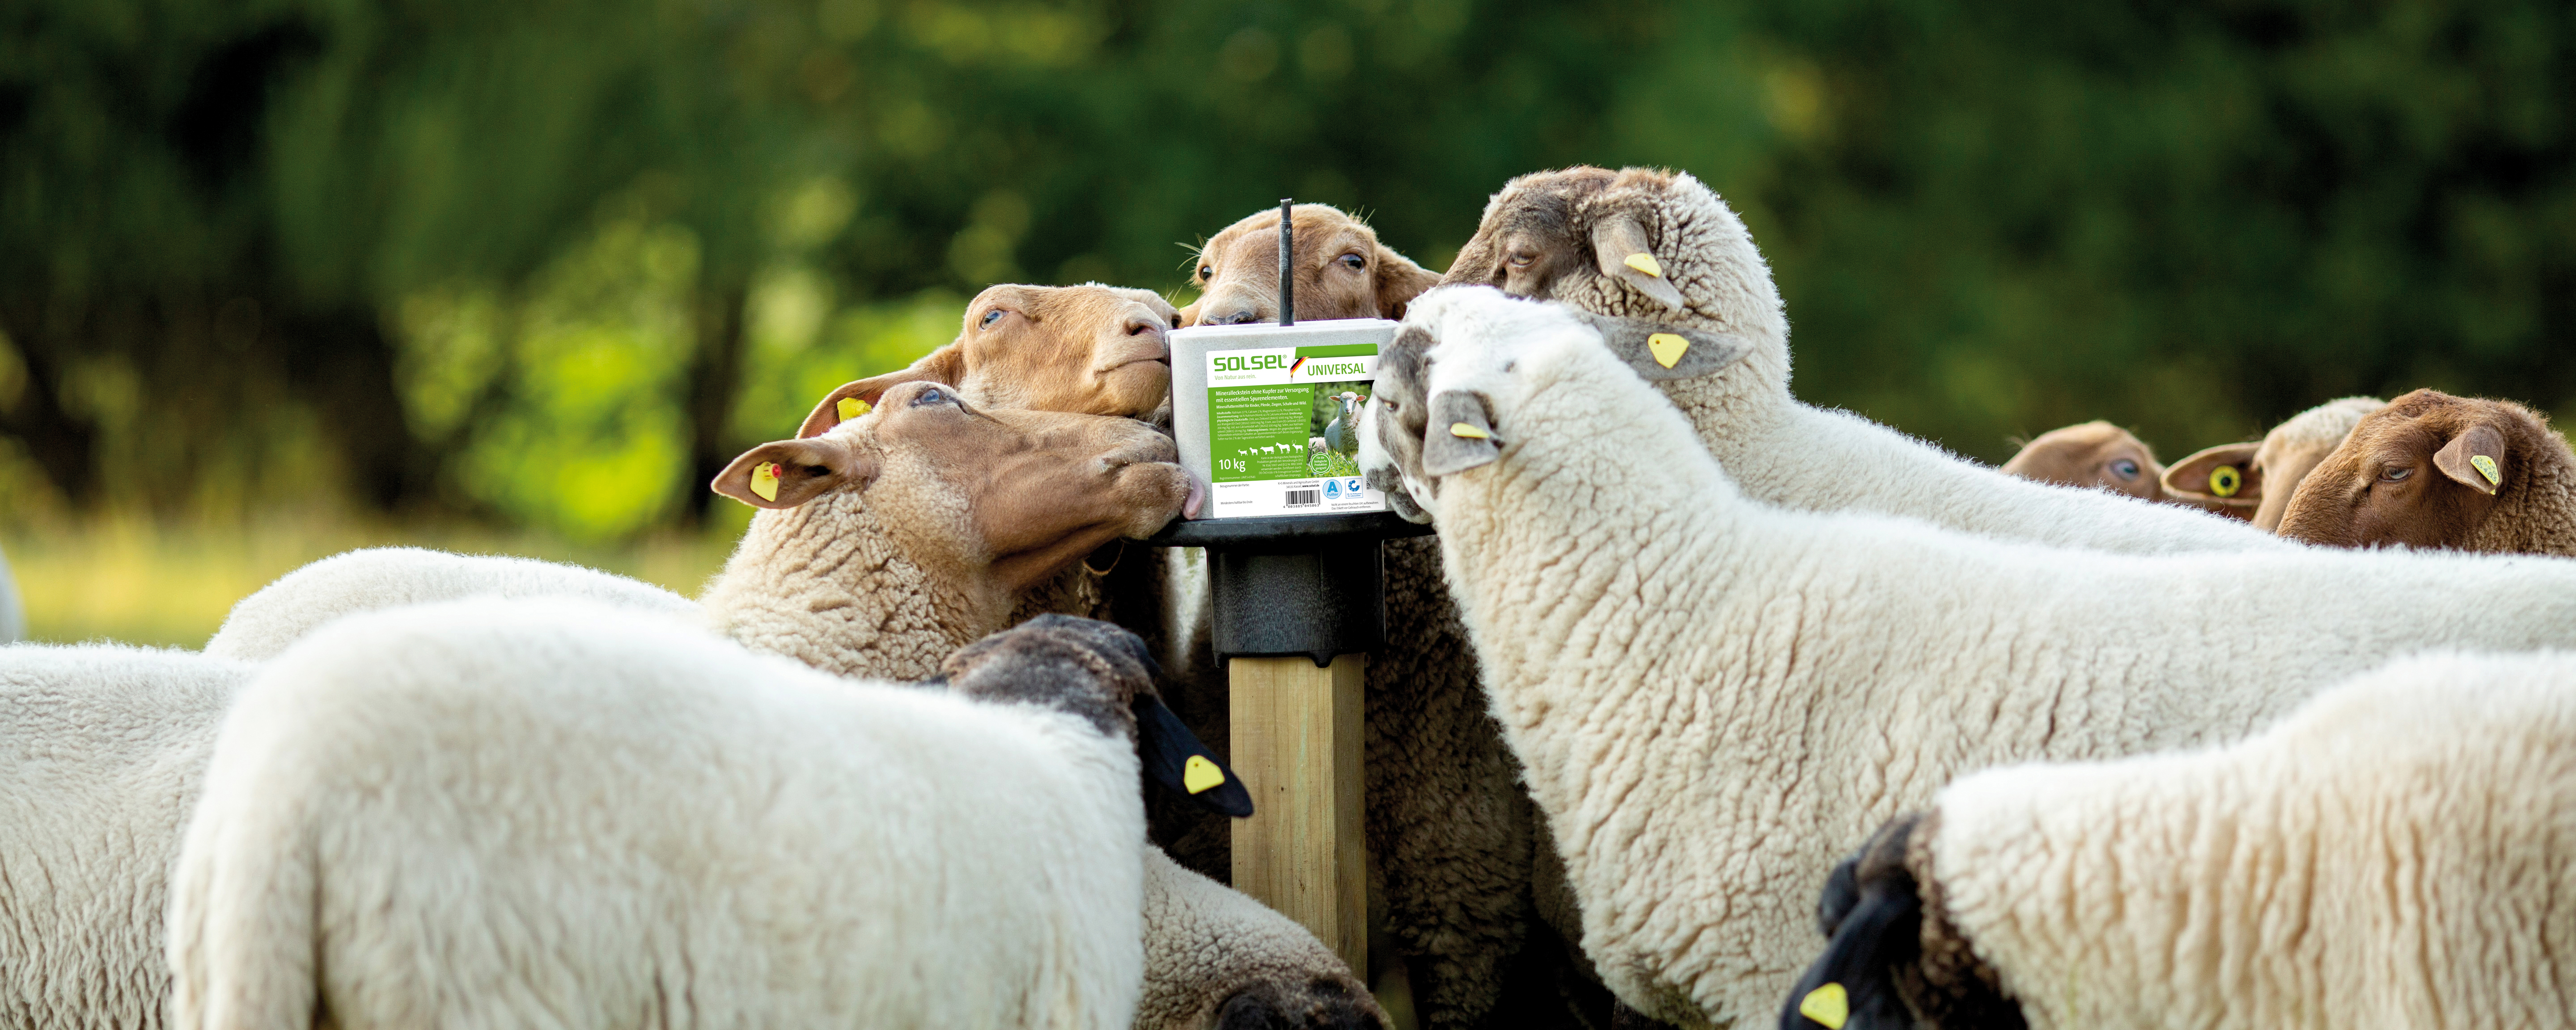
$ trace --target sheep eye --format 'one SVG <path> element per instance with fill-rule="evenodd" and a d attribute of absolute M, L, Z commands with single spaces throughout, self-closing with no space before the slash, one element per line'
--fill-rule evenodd
<path fill-rule="evenodd" d="M 1004 310 L 997 308 L 987 312 L 980 323 L 979 328 L 988 328 L 999 320 L 1004 315 Z"/>
<path fill-rule="evenodd" d="M 2379 478 L 2385 482 L 2402 482 L 2411 476 L 2413 469 L 2405 466 L 2390 466 L 2383 468 Z"/>
<path fill-rule="evenodd" d="M 1203 280 L 1212 278 L 1214 273 L 1212 266 L 1206 265 L 1201 265 L 1198 270 L 1199 277 Z"/>
<path fill-rule="evenodd" d="M 1536 255 L 1525 252 L 1516 252 L 1507 257 L 1507 264 L 1514 268 L 1525 268 L 1534 262 Z"/>
<path fill-rule="evenodd" d="M 930 388 L 917 395 L 911 405 L 915 407 L 941 404 L 947 401 L 946 395 L 940 390 L 936 388 Z"/>
<path fill-rule="evenodd" d="M 2139 474 L 2140 468 L 2133 460 L 2121 459 L 2111 463 L 2110 468 L 2113 473 L 2123 479 L 2133 479 Z"/>
<path fill-rule="evenodd" d="M 1339 262 L 1346 268 L 1357 272 L 1365 267 L 1365 260 L 1358 254 L 1346 254 L 1339 257 Z"/>

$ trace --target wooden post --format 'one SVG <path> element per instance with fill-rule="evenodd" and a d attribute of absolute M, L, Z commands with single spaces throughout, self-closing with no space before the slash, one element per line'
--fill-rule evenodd
<path fill-rule="evenodd" d="M 1365 852 L 1362 838 L 1363 654 L 1342 654 L 1326 669 L 1303 657 L 1230 659 L 1228 671 L 1230 686 L 1230 764 L 1254 798 L 1255 816 L 1234 822 L 1232 834 L 1233 886 L 1305 926 L 1363 977 L 1367 977 Z"/>

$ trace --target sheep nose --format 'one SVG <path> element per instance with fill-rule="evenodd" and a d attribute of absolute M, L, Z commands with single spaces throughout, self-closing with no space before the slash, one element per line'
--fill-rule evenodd
<path fill-rule="evenodd" d="M 1129 337 L 1149 336 L 1163 343 L 1167 354 L 1169 345 L 1166 340 L 1166 326 L 1158 316 L 1138 315 L 1129 318 L 1125 326 L 1125 335 Z"/>

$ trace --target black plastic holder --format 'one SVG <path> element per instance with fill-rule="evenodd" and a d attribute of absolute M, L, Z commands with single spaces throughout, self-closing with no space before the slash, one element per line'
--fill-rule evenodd
<path fill-rule="evenodd" d="M 1389 512 L 1338 515 L 1292 516 L 1177 521 L 1144 542 L 1150 545 L 1207 548 L 1214 610 L 1213 645 L 1218 658 L 1306 656 L 1319 668 L 1328 666 L 1336 655 L 1371 651 L 1383 644 L 1386 624 L 1381 540 L 1429 535 L 1434 527 L 1410 523 Z"/>

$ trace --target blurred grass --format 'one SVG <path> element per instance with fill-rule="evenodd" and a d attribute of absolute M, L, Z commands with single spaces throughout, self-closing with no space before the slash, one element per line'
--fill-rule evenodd
<path fill-rule="evenodd" d="M 202 647 L 235 603 L 285 573 L 322 557 L 361 547 L 412 545 L 466 553 L 515 555 L 579 564 L 640 578 L 692 597 L 722 567 L 751 510 L 737 506 L 700 534 L 661 533 L 616 543 L 590 543 L 534 532 L 465 527 L 372 525 L 321 515 L 277 517 L 235 527 L 121 516 L 0 531 L 0 540 L 24 597 L 30 640 L 59 643 L 105 640 L 156 646 Z"/>

